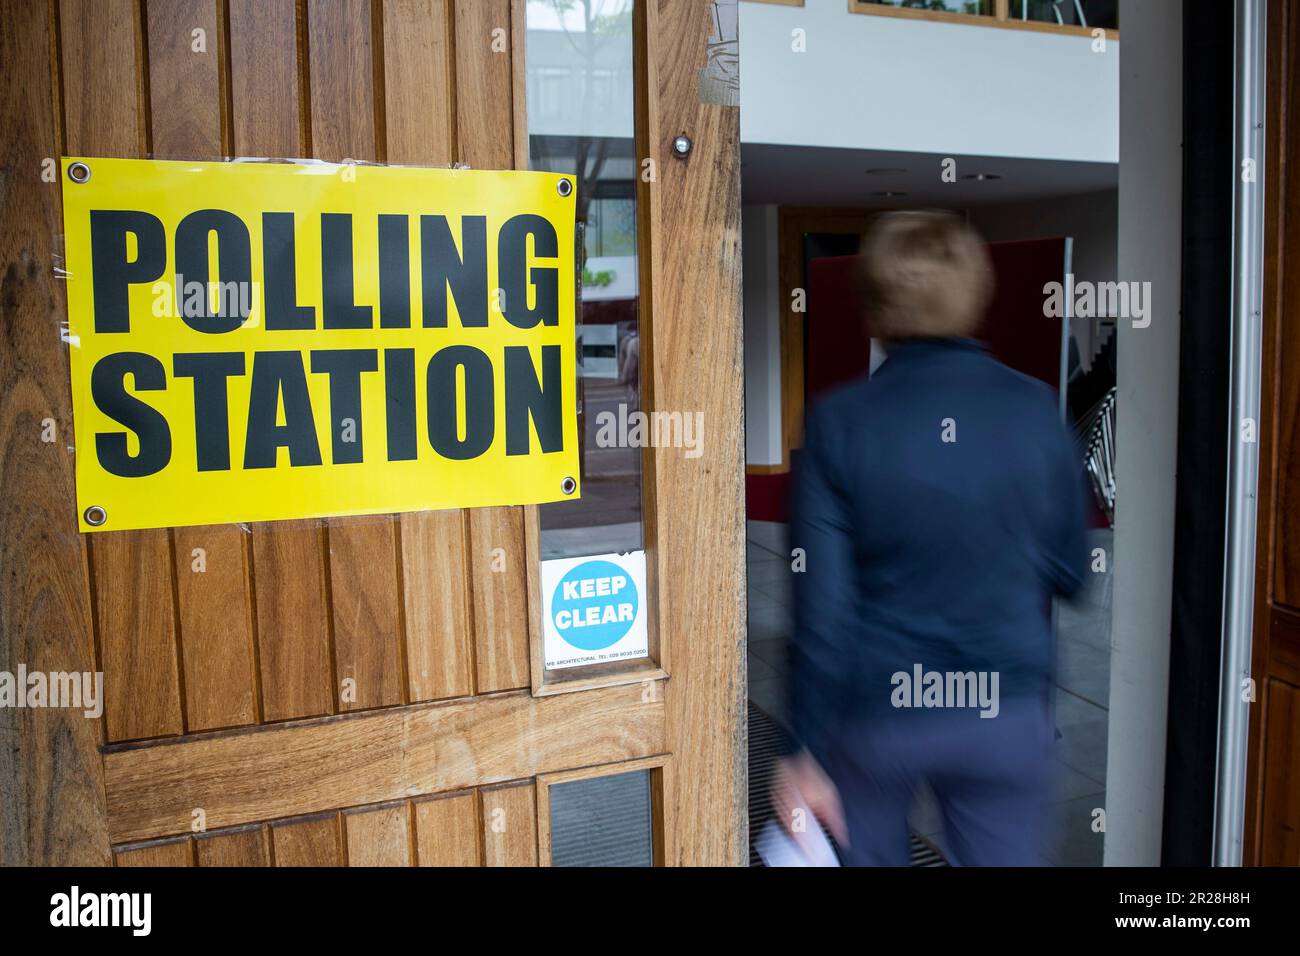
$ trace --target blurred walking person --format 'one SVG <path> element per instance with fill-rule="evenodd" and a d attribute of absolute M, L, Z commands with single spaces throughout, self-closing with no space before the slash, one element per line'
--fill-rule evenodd
<path fill-rule="evenodd" d="M 803 550 L 807 569 L 794 575 L 796 606 L 790 677 L 791 721 L 798 748 L 781 766 L 772 796 L 779 817 L 798 840 L 805 809 L 831 830 L 848 865 L 908 865 L 907 813 L 917 786 L 928 782 L 942 811 L 948 857 L 957 865 L 1042 865 L 1052 728 L 1046 702 L 1053 672 L 1050 597 L 1072 595 L 1081 585 L 1087 564 L 1081 469 L 1053 390 L 1000 364 L 973 336 L 992 294 L 993 276 L 983 243 L 961 218 L 942 212 L 902 212 L 882 215 L 864 242 L 859 276 L 872 334 L 886 341 L 887 359 L 874 375 L 842 386 L 811 409 L 794 477 L 791 547 Z"/>

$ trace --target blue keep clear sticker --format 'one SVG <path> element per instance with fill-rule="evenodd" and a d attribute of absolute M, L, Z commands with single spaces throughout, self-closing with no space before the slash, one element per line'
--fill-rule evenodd
<path fill-rule="evenodd" d="M 572 646 L 587 650 L 600 650 L 610 647 L 626 635 L 635 621 L 639 600 L 636 586 L 626 571 L 611 562 L 603 560 L 589 560 L 571 569 L 560 581 L 552 598 L 552 615 L 557 632 Z"/>
<path fill-rule="evenodd" d="M 641 607 L 644 584 L 644 551 L 543 562 L 543 592 L 546 597 L 545 646 L 546 668 L 554 668 L 646 656 L 646 630 Z"/>

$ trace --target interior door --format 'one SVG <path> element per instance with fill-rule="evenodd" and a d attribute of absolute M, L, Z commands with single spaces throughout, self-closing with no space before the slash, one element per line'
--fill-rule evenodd
<path fill-rule="evenodd" d="M 541 662 L 539 569 L 550 533 L 535 506 L 79 535 L 76 524 L 64 299 L 58 276 L 59 183 L 42 177 L 46 158 L 71 155 L 211 160 L 239 156 L 522 169 L 539 161 L 529 142 L 526 0 L 54 0 L 7 6 L 0 32 L 8 194 L 0 208 L 5 344 L 0 374 L 0 668 L 104 672 L 105 709 L 97 720 L 64 710 L 0 710 L 0 782 L 5 792 L 0 863 L 146 865 L 523 865 L 607 861 L 584 840 L 585 806 L 614 805 L 629 862 L 736 865 L 745 861 L 744 663 L 738 110 L 734 102 L 735 3 L 629 2 L 634 135 L 640 407 L 702 414 L 708 430 L 696 456 L 671 447 L 639 450 L 637 522 L 647 561 L 652 642 L 646 659 L 549 673 Z M 694 146 L 683 159 L 673 155 L 672 138 L 686 132 Z"/>

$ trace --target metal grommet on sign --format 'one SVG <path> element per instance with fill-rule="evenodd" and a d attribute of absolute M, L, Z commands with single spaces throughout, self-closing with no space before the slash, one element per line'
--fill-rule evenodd
<path fill-rule="evenodd" d="M 576 481 L 571 476 L 567 476 L 562 479 L 561 486 L 562 493 L 567 496 L 573 494 L 576 489 L 577 485 Z"/>
<path fill-rule="evenodd" d="M 573 184 L 571 179 L 567 178 L 562 178 L 557 181 L 557 192 L 562 197 L 567 197 L 573 192 Z"/>
<path fill-rule="evenodd" d="M 91 176 L 91 171 L 89 167 L 86 163 L 78 161 L 70 164 L 67 170 L 68 177 L 75 183 L 79 184 L 83 184 L 89 180 Z"/>
<path fill-rule="evenodd" d="M 692 139 L 683 132 L 674 139 L 672 145 L 673 152 L 676 157 L 684 159 L 688 156 L 693 147 Z"/>
<path fill-rule="evenodd" d="M 94 527 L 102 526 L 107 521 L 107 515 L 104 508 L 98 505 L 86 507 L 84 514 L 85 523 Z"/>

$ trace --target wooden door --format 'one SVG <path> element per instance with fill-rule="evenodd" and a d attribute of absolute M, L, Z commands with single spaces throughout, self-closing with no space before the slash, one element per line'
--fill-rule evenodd
<path fill-rule="evenodd" d="M 527 165 L 522 0 L 52 0 L 6 5 L 0 24 L 5 187 L 0 195 L 3 349 L 0 359 L 0 670 L 103 671 L 106 708 L 98 720 L 65 710 L 0 710 L 0 863 L 155 865 L 534 865 L 548 863 L 550 783 L 634 769 L 652 774 L 656 861 L 677 864 L 740 864 L 745 858 L 743 571 L 738 113 L 701 92 L 716 22 L 711 5 L 668 0 L 637 4 L 637 150 L 657 173 L 639 183 L 644 406 L 705 412 L 708 438 L 698 459 L 647 451 L 644 476 L 645 534 L 656 636 L 654 661 L 552 685 L 539 674 L 538 514 L 520 507 L 79 535 L 76 524 L 64 299 L 59 270 L 60 183 L 44 174 L 60 155 L 205 159 L 248 156 L 509 168 Z M 685 130 L 695 143 L 688 159 L 673 158 L 670 140 Z"/>
<path fill-rule="evenodd" d="M 1262 371 L 1258 524 L 1256 554 L 1256 593 L 1252 666 L 1255 696 L 1251 708 L 1243 862 L 1260 866 L 1300 865 L 1300 426 L 1300 216 L 1300 127 L 1295 114 L 1300 102 L 1300 2 L 1281 0 L 1268 6 L 1267 122 L 1264 326 Z"/>

